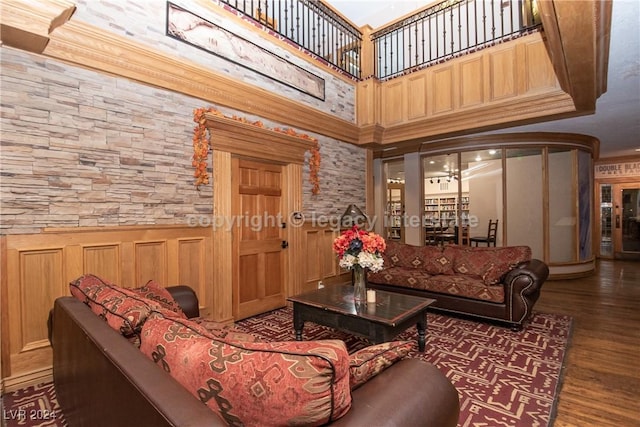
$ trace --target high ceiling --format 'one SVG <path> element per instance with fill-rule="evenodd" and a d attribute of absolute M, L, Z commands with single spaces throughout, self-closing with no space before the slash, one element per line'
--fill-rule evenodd
<path fill-rule="evenodd" d="M 636 156 L 640 154 L 640 0 L 614 0 L 612 8 L 612 18 L 607 85 L 607 90 L 597 101 L 595 114 L 584 116 L 504 129 L 503 132 L 517 132 L 532 131 L 580 133 L 596 137 L 601 141 L 600 157 Z M 337 0 L 326 1 L 358 26 L 369 25 L 376 28 L 419 8 L 435 2 L 428 1 Z"/>

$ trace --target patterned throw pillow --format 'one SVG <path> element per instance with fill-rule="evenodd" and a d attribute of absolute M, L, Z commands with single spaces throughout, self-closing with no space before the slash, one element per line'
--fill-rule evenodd
<path fill-rule="evenodd" d="M 418 255 L 422 260 L 422 269 L 431 275 L 449 274 L 453 274 L 453 258 L 444 252 L 441 247 L 435 246 L 423 246 L 416 249 Z"/>
<path fill-rule="evenodd" d="M 302 341 L 263 343 L 235 343 L 206 334 L 203 328 L 188 320 L 163 318 L 159 316 L 153 316 L 143 325 L 141 351 L 171 375 L 189 391 L 213 410 L 219 413 L 229 425 L 266 426 L 298 425 L 315 426 L 328 423 L 343 416 L 351 407 L 351 397 L 349 384 L 349 357 L 344 342 L 339 340 Z"/>
<path fill-rule="evenodd" d="M 393 267 L 422 268 L 423 262 L 420 251 L 421 247 L 389 241 L 388 240 L 385 251 L 383 254 L 384 264 L 384 268 Z"/>
<path fill-rule="evenodd" d="M 408 341 L 393 341 L 371 346 L 362 349 L 355 352 L 350 355 L 350 363 L 349 372 L 351 389 L 354 390 L 384 370 L 398 361 L 404 358 L 413 347 L 415 343 Z"/>
<path fill-rule="evenodd" d="M 152 312 L 158 312 L 167 317 L 186 317 L 182 311 L 177 312 L 173 309 L 167 308 L 156 299 L 150 299 L 143 296 L 144 292 L 120 287 L 91 274 L 86 274 L 71 282 L 70 287 L 71 294 L 88 305 L 94 313 L 106 320 L 111 327 L 126 337 L 130 337 L 134 335 L 139 335 L 143 324 Z M 161 291 L 156 291 L 151 292 L 162 295 Z M 169 292 L 165 290 L 163 291 L 170 296 Z"/>
<path fill-rule="evenodd" d="M 139 334 L 142 325 L 150 313 L 150 306 L 142 297 L 130 290 L 119 287 L 92 274 L 88 274 L 80 277 L 70 283 L 70 292 L 76 298 L 86 303 L 94 313 L 106 320 L 109 325 L 115 330 L 126 336 L 130 336 L 134 334 Z"/>
<path fill-rule="evenodd" d="M 153 301 L 159 304 L 164 309 L 174 312 L 176 316 L 186 319 L 187 317 L 180 306 L 175 300 L 167 289 L 163 287 L 153 280 L 149 280 L 143 287 L 133 289 L 133 291 L 145 298 Z"/>
<path fill-rule="evenodd" d="M 453 268 L 456 273 L 481 277 L 485 285 L 493 285 L 499 283 L 504 275 L 520 263 L 531 260 L 531 249 L 527 246 L 516 246 L 492 248 L 487 248 L 451 246 L 444 249 L 444 251 L 454 258 Z"/>
<path fill-rule="evenodd" d="M 206 332 L 217 338 L 223 339 L 227 341 L 240 342 L 260 342 L 261 339 L 251 334 L 239 331 L 232 326 L 208 319 L 200 317 L 188 319 L 191 321 L 205 328 Z"/>

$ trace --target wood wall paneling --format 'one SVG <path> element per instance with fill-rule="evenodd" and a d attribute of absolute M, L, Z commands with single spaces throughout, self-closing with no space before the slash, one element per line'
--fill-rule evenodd
<path fill-rule="evenodd" d="M 484 58 L 480 57 L 476 57 L 468 60 L 461 60 L 459 65 L 460 69 L 459 77 L 460 99 L 459 104 L 461 108 L 466 108 L 476 106 L 485 102 L 484 91 L 485 75 L 483 63 Z"/>
<path fill-rule="evenodd" d="M 111 244 L 99 245 L 88 245 L 82 246 L 82 259 L 83 261 L 82 272 L 90 272 L 114 283 L 122 283 L 122 279 L 120 263 L 121 255 L 120 245 L 116 243 Z"/>
<path fill-rule="evenodd" d="M 174 256 L 169 256 L 169 261 L 173 268 L 168 269 L 170 273 L 175 271 L 177 273 L 175 278 L 170 275 L 169 283 L 174 284 L 203 284 L 207 283 L 206 276 L 206 264 L 211 258 L 207 257 L 206 244 L 206 239 L 202 238 L 194 239 L 186 238 L 184 239 L 177 239 L 177 254 Z M 199 296 L 204 299 L 205 291 L 204 287 L 196 290 Z"/>
<path fill-rule="evenodd" d="M 407 95 L 408 109 L 408 115 L 407 119 L 410 120 L 424 117 L 427 113 L 427 83 L 425 75 L 418 75 L 416 76 L 411 76 L 407 77 L 408 97 Z"/>
<path fill-rule="evenodd" d="M 357 121 L 360 126 L 374 125 L 380 120 L 376 113 L 377 109 L 380 83 L 373 79 L 370 79 L 360 82 L 357 87 L 356 98 L 356 110 Z"/>
<path fill-rule="evenodd" d="M 559 84 L 552 67 L 538 67 L 536 64 L 550 63 L 550 59 L 543 43 L 536 41 L 531 41 L 523 45 L 525 57 L 524 63 L 525 81 L 528 86 L 524 89 L 528 92 L 532 92 L 557 87 Z"/>
<path fill-rule="evenodd" d="M 51 351 L 48 340 L 47 318 L 56 298 L 70 294 L 68 283 L 83 274 L 91 273 L 124 287 L 142 286 L 151 278 L 165 286 L 179 283 L 191 286 L 198 294 L 203 314 L 210 312 L 212 265 L 204 261 L 211 258 L 211 228 L 180 226 L 151 226 L 111 227 L 52 230 L 37 234 L 3 236 L 2 279 L 3 297 L 1 303 L 2 321 L 2 369 L 3 385 L 8 387 L 42 379 L 51 374 Z"/>
<path fill-rule="evenodd" d="M 438 69 L 433 71 L 432 76 L 432 91 L 431 102 L 432 114 L 436 115 L 437 114 L 450 112 L 454 110 L 454 95 L 453 66 L 452 64 L 446 66 L 438 67 Z"/>
<path fill-rule="evenodd" d="M 310 223 L 305 223 L 303 230 L 304 253 L 306 257 L 304 264 L 303 291 L 309 291 L 317 288 L 318 281 L 322 281 L 325 286 L 350 280 L 350 273 L 341 269 L 338 263 L 338 259 L 332 248 L 333 240 L 339 235 L 339 231 L 327 226 L 321 226 Z"/>
<path fill-rule="evenodd" d="M 404 79 L 397 79 L 383 84 L 382 100 L 383 110 L 383 117 L 382 124 L 386 126 L 400 123 L 405 121 L 404 114 L 405 102 L 405 83 Z"/>
<path fill-rule="evenodd" d="M 166 285 L 167 281 L 167 242 L 164 240 L 159 241 L 134 242 L 135 252 L 134 258 L 135 260 L 135 281 L 132 285 L 132 287 L 144 286 L 150 279 Z"/>
<path fill-rule="evenodd" d="M 516 71 L 516 46 L 509 46 L 499 50 L 489 53 L 491 90 L 490 101 L 496 101 L 501 99 L 514 97 L 517 95 L 516 84 L 517 80 Z"/>

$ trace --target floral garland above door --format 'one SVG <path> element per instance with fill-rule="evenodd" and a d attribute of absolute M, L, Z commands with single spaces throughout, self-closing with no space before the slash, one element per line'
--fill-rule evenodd
<path fill-rule="evenodd" d="M 264 124 L 260 121 L 251 122 L 243 118 L 235 116 L 229 117 L 213 107 L 207 108 L 199 108 L 194 110 L 193 119 L 196 124 L 194 128 L 193 141 L 193 147 L 194 153 L 192 159 L 192 165 L 195 169 L 194 173 L 195 181 L 194 185 L 198 188 L 201 185 L 205 185 L 209 183 L 209 175 L 207 171 L 207 163 L 210 146 L 209 140 L 207 136 L 206 119 L 205 114 L 210 113 L 220 117 L 230 118 L 245 123 L 254 125 L 261 128 L 265 128 Z M 312 194 L 319 194 L 319 171 L 321 159 L 318 140 L 306 134 L 301 134 L 289 128 L 285 129 L 277 128 L 273 128 L 272 131 L 278 132 L 310 141 L 314 143 L 309 160 L 309 179 L 312 185 Z"/>

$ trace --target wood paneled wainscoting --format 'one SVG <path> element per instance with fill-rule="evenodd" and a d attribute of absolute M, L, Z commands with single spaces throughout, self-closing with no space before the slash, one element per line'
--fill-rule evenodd
<path fill-rule="evenodd" d="M 305 254 L 303 283 L 300 289 L 300 293 L 317 289 L 320 281 L 324 285 L 328 285 L 351 281 L 351 272 L 340 268 L 338 258 L 332 249 L 333 240 L 340 235 L 340 230 L 326 225 L 320 225 L 309 222 L 305 222 L 302 227 L 303 235 L 302 240 Z"/>
<path fill-rule="evenodd" d="M 1 327 L 1 364 L 3 389 L 13 389 L 51 376 L 52 354 L 47 332 L 47 318 L 56 298 L 70 294 L 68 283 L 85 273 L 91 273 L 124 287 L 138 287 L 153 279 L 163 286 L 182 284 L 190 285 L 197 292 L 203 316 L 209 316 L 213 305 L 212 262 L 212 227 L 166 226 L 143 226 L 103 227 L 48 230 L 38 234 L 2 236 Z"/>

